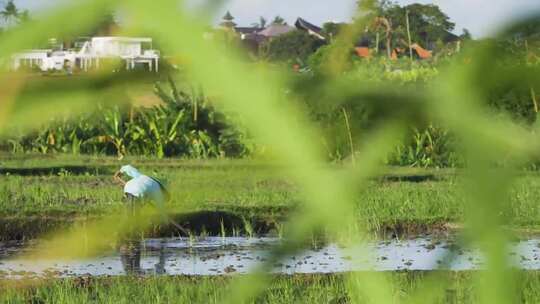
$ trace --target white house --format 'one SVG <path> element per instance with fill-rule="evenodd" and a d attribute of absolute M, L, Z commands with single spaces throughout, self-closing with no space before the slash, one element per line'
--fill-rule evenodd
<path fill-rule="evenodd" d="M 50 49 L 42 50 L 31 50 L 19 53 L 14 55 L 12 67 L 15 71 L 23 67 L 38 68 L 43 71 L 56 70 L 61 70 L 68 66 L 78 68 L 85 71 L 94 68 L 99 68 L 100 62 L 106 59 L 119 59 L 125 62 L 126 70 L 134 69 L 138 65 L 146 65 L 149 71 L 159 71 L 159 62 L 160 56 L 159 51 L 152 49 L 152 38 L 114 37 L 94 37 L 85 42 L 79 50 L 55 50 Z"/>
<path fill-rule="evenodd" d="M 34 50 L 21 53 L 17 54 L 13 56 L 13 70 L 17 70 L 21 67 L 26 67 L 41 66 L 47 59 L 49 50 Z"/>

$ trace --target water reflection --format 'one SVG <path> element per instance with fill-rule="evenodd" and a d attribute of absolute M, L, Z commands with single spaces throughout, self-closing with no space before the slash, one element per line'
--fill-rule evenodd
<path fill-rule="evenodd" d="M 120 244 L 119 249 L 120 256 L 122 265 L 124 270 L 127 275 L 139 275 L 143 273 L 141 267 L 141 248 L 142 248 L 140 240 L 127 240 Z"/>
<path fill-rule="evenodd" d="M 147 239 L 135 238 L 125 239 L 117 244 L 118 251 L 93 258 L 67 261 L 55 260 L 16 259 L 8 256 L 2 257 L 1 252 L 16 252 L 23 249 L 23 244 L 0 244 L 0 277 L 19 278 L 26 276 L 46 276 L 51 275 L 61 277 L 88 275 L 102 276 L 115 275 L 217 275 L 250 273 L 262 262 L 267 261 L 270 248 L 280 243 L 280 239 L 266 238 L 229 238 L 209 237 L 196 239 L 182 238 L 160 239 Z M 274 264 L 271 272 L 288 274 L 303 273 L 324 273 L 358 271 L 429 270 L 469 270 L 482 269 L 484 262 L 483 255 L 478 249 L 464 247 L 452 239 L 441 240 L 428 237 L 406 240 L 393 240 L 369 242 L 356 246 L 345 247 L 335 244 L 329 244 L 321 248 L 310 248 L 290 256 L 284 256 L 282 260 Z M 540 270 L 540 238 L 513 242 L 508 247 L 508 265 L 530 270 Z"/>
<path fill-rule="evenodd" d="M 118 249 L 123 269 L 126 275 L 142 275 L 151 274 L 162 275 L 167 274 L 165 266 L 168 256 L 170 256 L 165 249 L 166 245 L 165 240 L 158 245 L 158 262 L 154 265 L 153 269 L 144 269 L 141 265 L 142 253 L 146 251 L 143 248 L 143 242 L 139 239 L 132 239 L 130 240 L 124 240 L 119 244 Z"/>

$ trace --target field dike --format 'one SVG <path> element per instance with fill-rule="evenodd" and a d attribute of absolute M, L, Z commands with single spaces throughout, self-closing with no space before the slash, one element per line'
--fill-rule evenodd
<path fill-rule="evenodd" d="M 222 211 L 198 211 L 173 216 L 174 221 L 194 235 L 219 236 L 261 236 L 268 235 L 277 236 L 281 234 L 286 219 L 267 218 L 263 216 L 258 216 L 247 218 L 235 213 Z M 30 216 L 32 217 L 6 217 L 0 218 L 0 241 L 19 241 L 30 240 L 49 235 L 57 231 L 70 229 L 70 227 L 77 226 L 97 220 L 99 218 L 71 218 Z M 425 223 L 401 222 L 397 223 L 379 224 L 377 228 L 369 231 L 382 239 L 403 238 L 409 238 L 425 234 L 444 236 L 456 232 L 462 226 L 445 222 Z M 171 224 L 154 225 L 144 233 L 146 238 L 189 236 Z"/>

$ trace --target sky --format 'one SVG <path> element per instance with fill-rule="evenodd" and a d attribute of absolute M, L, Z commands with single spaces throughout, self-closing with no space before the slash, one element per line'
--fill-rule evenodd
<path fill-rule="evenodd" d="M 229 0 L 217 13 L 217 21 L 228 9 L 235 18 L 235 22 L 240 26 L 248 26 L 257 21 L 260 15 L 272 20 L 274 16 L 279 15 L 286 19 L 289 23 L 293 23 L 297 17 L 301 17 L 315 24 L 321 24 L 328 21 L 343 22 L 350 21 L 354 13 L 355 0 Z M 439 5 L 444 12 L 456 23 L 456 33 L 460 34 L 463 28 L 470 30 L 474 37 L 480 38 L 494 34 L 503 25 L 518 17 L 534 12 L 540 12 L 540 0 L 397 0 L 399 4 L 422 3 L 431 3 Z M 55 7 L 61 0 L 14 0 L 19 7 L 27 8 L 33 11 L 42 11 Z M 76 0 L 63 0 L 64 1 L 78 1 Z"/>

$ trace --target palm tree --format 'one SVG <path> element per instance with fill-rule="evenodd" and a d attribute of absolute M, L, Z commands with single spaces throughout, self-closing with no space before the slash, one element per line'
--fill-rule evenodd
<path fill-rule="evenodd" d="M 384 17 L 376 17 L 374 21 L 375 29 L 376 27 L 377 31 L 382 28 L 385 32 L 386 44 L 386 48 L 388 57 L 391 58 L 392 56 L 392 31 L 393 33 L 392 25 L 389 19 L 388 19 Z M 379 46 L 377 44 L 377 50 Z"/>
<path fill-rule="evenodd" d="M 115 13 L 111 11 L 108 11 L 102 15 L 94 27 L 90 32 L 89 35 L 92 36 L 109 36 L 113 35 L 119 26 L 116 20 L 117 20 Z"/>
<path fill-rule="evenodd" d="M 277 15 L 272 22 L 272 24 L 279 25 L 287 25 L 287 23 L 284 18 L 280 17 L 282 16 Z"/>
<path fill-rule="evenodd" d="M 0 16 L 4 21 L 6 25 L 13 25 L 15 20 L 19 18 L 20 13 L 14 2 L 14 0 L 9 0 L 4 6 L 3 10 L 1 11 L 0 12 Z"/>
<path fill-rule="evenodd" d="M 21 24 L 27 22 L 31 20 L 30 14 L 28 10 L 24 10 L 20 12 L 17 19 L 18 23 Z"/>
<path fill-rule="evenodd" d="M 262 16 L 259 17 L 259 22 L 256 22 L 251 25 L 254 27 L 262 28 L 262 29 L 266 28 L 267 22 L 267 20 Z"/>

